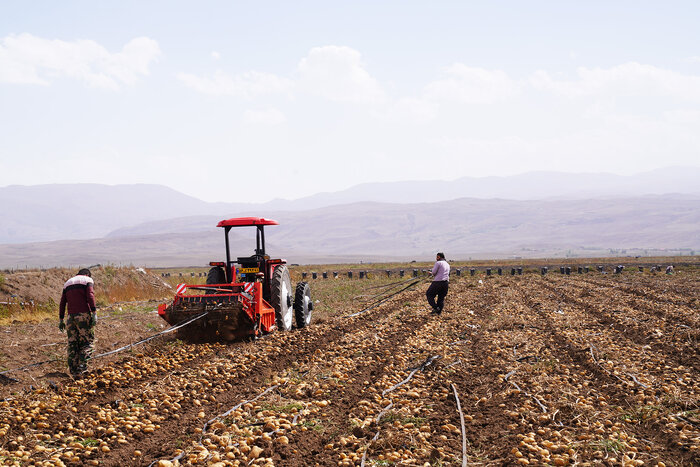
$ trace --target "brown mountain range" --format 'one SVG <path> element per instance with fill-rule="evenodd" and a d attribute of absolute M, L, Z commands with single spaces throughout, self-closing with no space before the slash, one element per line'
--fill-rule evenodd
<path fill-rule="evenodd" d="M 581 256 L 596 256 L 612 254 L 687 254 L 700 248 L 700 197 L 689 195 L 663 195 L 579 200 L 540 200 L 522 201 L 495 199 L 486 200 L 466 198 L 432 203 L 397 204 L 362 202 L 303 211 L 281 211 L 265 210 L 255 213 L 278 220 L 281 225 L 267 228 L 268 252 L 298 263 L 430 259 L 436 250 L 442 250 L 452 259 L 520 256 L 524 257 Z M 155 266 L 200 265 L 223 258 L 223 232 L 215 227 L 217 221 L 237 214 L 222 212 L 217 215 L 175 218 L 119 229 L 102 238 L 82 240 L 0 245 L 0 268 L 35 266 L 103 264 L 107 263 Z M 252 252 L 254 239 L 252 230 L 238 230 L 232 242 L 233 255 L 246 255 Z"/>

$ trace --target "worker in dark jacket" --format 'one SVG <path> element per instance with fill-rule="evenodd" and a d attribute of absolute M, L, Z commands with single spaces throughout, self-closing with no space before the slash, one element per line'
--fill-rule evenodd
<path fill-rule="evenodd" d="M 433 281 L 427 290 L 426 295 L 428 302 L 432 308 L 432 313 L 439 314 L 443 311 L 444 299 L 446 297 L 448 290 L 450 266 L 445 259 L 444 253 L 439 252 L 436 256 L 436 262 L 430 273 L 433 277 Z M 437 295 L 437 304 L 434 300 Z"/>
<path fill-rule="evenodd" d="M 59 317 L 59 329 L 62 333 L 67 329 L 68 346 L 67 350 L 68 364 L 71 374 L 75 377 L 87 371 L 87 361 L 91 356 L 94 349 L 94 327 L 96 323 L 96 309 L 94 293 L 94 283 L 89 269 L 81 269 L 76 276 L 69 279 L 64 285 L 60 302 Z M 67 323 L 63 322 L 67 305 L 68 311 Z"/>

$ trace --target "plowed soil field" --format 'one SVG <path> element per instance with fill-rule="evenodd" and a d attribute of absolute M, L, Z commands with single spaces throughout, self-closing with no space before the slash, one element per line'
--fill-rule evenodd
<path fill-rule="evenodd" d="M 169 337 L 95 365 L 87 378 L 48 385 L 38 374 L 32 390 L 15 388 L 0 405 L 0 463 L 22 465 L 275 465 L 279 466 L 396 465 L 482 465 L 700 465 L 700 273 L 690 270 L 672 276 L 631 273 L 619 275 L 546 275 L 453 277 L 443 315 L 430 315 L 424 296 L 427 281 L 356 317 L 343 317 L 364 307 L 353 294 L 348 279 L 315 281 L 311 287 L 338 289 L 336 301 L 326 300 L 309 328 L 272 334 L 256 342 L 225 344 L 193 344 Z"/>

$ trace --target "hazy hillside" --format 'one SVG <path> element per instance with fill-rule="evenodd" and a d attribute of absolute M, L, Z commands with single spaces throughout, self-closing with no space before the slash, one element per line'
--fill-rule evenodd
<path fill-rule="evenodd" d="M 436 250 L 443 250 L 452 258 L 508 256 L 562 256 L 567 253 L 588 254 L 605 254 L 610 249 L 639 249 L 636 254 L 644 254 L 643 250 L 676 249 L 682 248 L 700 250 L 700 196 L 667 195 L 585 200 L 550 200 L 528 201 L 463 199 L 434 203 L 399 204 L 377 203 L 357 203 L 299 212 L 264 212 L 282 224 L 266 229 L 270 252 L 296 262 L 431 258 Z M 147 223 L 128 229 L 119 229 L 103 239 L 75 242 L 67 241 L 20 245 L 0 245 L 0 266 L 103 263 L 108 262 L 154 265 L 203 265 L 209 261 L 223 258 L 223 232 L 214 226 L 223 216 L 197 216 Z M 254 239 L 253 229 L 240 229 L 232 243 L 233 255 L 252 254 Z"/>
<path fill-rule="evenodd" d="M 142 184 L 112 186 L 93 184 L 18 186 L 0 187 L 0 243 L 21 243 L 69 239 L 84 239 L 102 237 L 112 231 L 146 222 L 187 216 L 212 215 L 219 217 L 232 217 L 240 215 L 260 215 L 280 211 L 303 211 L 336 205 L 361 202 L 412 203 L 446 201 L 465 197 L 483 199 L 499 198 L 520 200 L 533 199 L 583 199 L 607 196 L 638 196 L 646 194 L 681 193 L 699 193 L 700 168 L 668 168 L 627 177 L 609 174 L 570 174 L 551 172 L 535 172 L 509 177 L 462 178 L 452 181 L 418 181 L 364 184 L 334 193 L 322 193 L 292 201 L 276 200 L 261 204 L 227 203 L 207 203 L 163 186 Z"/>
<path fill-rule="evenodd" d="M 342 191 L 331 193 L 321 193 L 287 203 L 277 201 L 269 206 L 274 208 L 295 209 L 305 209 L 363 201 L 402 203 L 433 202 L 462 198 L 530 200 L 551 198 L 564 199 L 583 199 L 614 196 L 637 196 L 651 194 L 700 194 L 700 168 L 688 167 L 672 167 L 626 176 L 604 173 L 588 173 L 534 172 L 505 177 L 465 177 L 450 181 L 413 181 L 361 184 Z"/>
<path fill-rule="evenodd" d="M 299 212 L 269 212 L 265 214 L 279 221 L 282 225 L 269 228 L 267 237 L 270 241 L 284 246 L 285 250 L 337 254 L 359 254 L 399 256 L 428 253 L 439 247 L 460 254 L 477 254 L 485 252 L 520 253 L 528 249 L 544 251 L 548 249 L 592 247 L 603 248 L 647 247 L 662 248 L 690 248 L 700 245 L 700 197 L 667 195 L 611 199 L 531 201 L 462 199 L 445 202 L 408 204 L 358 203 Z M 166 234 L 168 232 L 209 232 L 220 218 L 203 216 L 150 223 L 112 233 L 113 237 L 133 235 Z"/>
<path fill-rule="evenodd" d="M 221 207 L 215 204 L 203 202 L 164 186 L 139 184 L 110 186 L 97 184 L 12 186 L 0 188 L 0 243 L 19 243 L 36 241 L 101 237 L 113 229 L 146 221 L 169 218 L 184 213 L 188 214 L 221 212 Z"/>

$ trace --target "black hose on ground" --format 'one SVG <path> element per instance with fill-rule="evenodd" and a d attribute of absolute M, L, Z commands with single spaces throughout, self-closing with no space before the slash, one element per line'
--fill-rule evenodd
<path fill-rule="evenodd" d="M 414 280 L 407 286 L 399 290 L 388 295 L 383 297 L 368 307 L 360 311 L 344 316 L 344 318 L 348 318 L 353 317 L 360 315 L 377 307 L 396 295 L 415 286 L 421 282 L 428 280 L 429 278 L 424 279 L 420 279 Z"/>
<path fill-rule="evenodd" d="M 134 346 L 142 344 L 154 339 L 162 335 L 172 332 L 206 316 L 209 312 L 205 312 L 181 322 L 149 337 L 141 340 L 137 342 L 126 345 L 117 349 L 93 356 L 89 359 L 92 360 L 113 354 L 118 353 L 131 348 Z M 10 369 L 0 372 L 0 378 L 6 378 L 14 382 L 19 382 L 14 378 L 4 376 L 5 374 L 18 371 L 45 364 L 63 360 L 60 358 L 51 359 L 33 363 L 17 368 Z"/>

